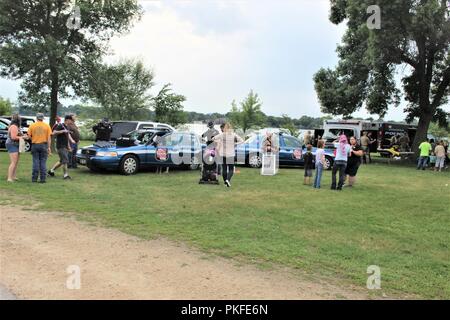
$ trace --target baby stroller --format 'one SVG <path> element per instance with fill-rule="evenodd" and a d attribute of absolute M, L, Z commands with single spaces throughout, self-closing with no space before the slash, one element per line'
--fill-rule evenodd
<path fill-rule="evenodd" d="M 199 182 L 199 184 L 211 184 L 218 185 L 219 183 L 217 176 L 218 176 L 216 160 L 216 153 L 215 149 L 212 149 L 206 148 L 203 155 L 202 167 L 201 174 L 201 178 Z"/>

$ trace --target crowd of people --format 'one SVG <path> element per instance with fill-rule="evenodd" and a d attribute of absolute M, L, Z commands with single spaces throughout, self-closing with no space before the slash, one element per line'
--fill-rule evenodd
<path fill-rule="evenodd" d="M 442 172 L 442 170 L 448 168 L 450 161 L 449 156 L 448 143 L 443 140 L 436 142 L 432 139 L 427 139 L 419 145 L 420 154 L 417 165 L 417 170 L 425 170 L 429 165 L 434 168 L 434 171 Z"/>
<path fill-rule="evenodd" d="M 332 170 L 332 180 L 331 189 L 341 191 L 345 184 L 349 187 L 353 187 L 356 182 L 356 176 L 364 155 L 364 151 L 358 143 L 356 137 L 350 137 L 350 143 L 345 135 L 341 135 L 334 143 L 336 149 L 336 153 Z M 306 147 L 306 152 L 304 156 L 304 185 L 312 185 L 315 189 L 320 189 L 323 171 L 326 166 L 325 147 L 325 140 L 319 140 L 317 146 L 315 156 L 312 152 L 312 145 L 308 144 Z M 315 171 L 314 181 L 312 181 L 314 169 Z"/>
<path fill-rule="evenodd" d="M 20 156 L 20 148 L 21 140 L 29 140 L 31 143 L 32 165 L 32 183 L 46 183 L 47 177 L 55 177 L 57 169 L 62 168 L 64 180 L 70 180 L 69 168 L 77 168 L 76 154 L 80 140 L 80 135 L 79 130 L 76 124 L 76 115 L 66 115 L 64 121 L 58 120 L 53 129 L 48 124 L 44 122 L 44 114 L 38 113 L 36 116 L 37 121 L 29 126 L 27 133 L 23 133 L 20 125 L 21 121 L 20 116 L 14 114 L 8 130 L 8 137 L 6 142 L 6 146 L 10 159 L 7 181 L 11 183 L 18 181 L 17 172 Z M 47 171 L 47 162 L 48 158 L 52 153 L 52 137 L 54 137 L 56 148 L 59 158 L 58 162 L 54 164 L 52 168 Z"/>
<path fill-rule="evenodd" d="M 27 133 L 23 133 L 20 126 L 21 120 L 18 115 L 13 115 L 9 129 L 6 145 L 10 160 L 7 181 L 11 183 L 17 181 L 17 169 L 20 158 L 20 140 L 25 139 L 31 141 L 32 167 L 32 183 L 46 183 L 46 177 L 55 177 L 58 169 L 62 168 L 64 180 L 70 180 L 69 169 L 77 168 L 76 154 L 80 140 L 80 134 L 76 122 L 76 116 L 72 114 L 65 116 L 64 121 L 59 118 L 53 128 L 44 122 L 44 116 L 41 112 L 36 115 L 37 121 L 30 126 Z M 371 162 L 370 146 L 377 141 L 371 137 L 371 133 L 364 132 L 359 143 L 355 136 L 349 139 L 343 134 L 334 142 L 335 152 L 335 157 L 332 169 L 331 190 L 342 190 L 343 186 L 354 187 L 359 167 L 363 163 Z M 216 131 L 211 121 L 209 132 L 215 132 L 207 138 L 209 145 L 214 145 L 217 163 L 225 185 L 231 188 L 231 182 L 235 169 L 235 158 L 236 146 L 244 142 L 242 138 L 235 133 L 228 122 L 221 125 L 221 132 Z M 325 140 L 318 140 L 315 156 L 312 152 L 312 137 L 308 132 L 305 137 L 306 152 L 303 156 L 304 164 L 304 183 L 320 190 L 323 171 L 326 166 L 325 147 Z M 448 146 L 444 141 L 435 142 L 426 140 L 419 145 L 420 152 L 417 169 L 425 170 L 431 162 L 434 166 L 434 170 L 441 171 L 449 165 Z M 278 151 L 277 146 L 273 144 L 273 135 L 268 133 L 263 143 L 263 153 L 274 153 Z M 47 164 L 48 157 L 52 152 L 52 137 L 55 138 L 55 145 L 59 160 L 47 171 Z M 409 138 L 399 137 L 399 142 L 402 146 L 409 145 Z M 107 127 L 106 131 L 110 136 L 112 129 Z M 94 127 L 94 130 L 102 131 L 98 128 Z"/>

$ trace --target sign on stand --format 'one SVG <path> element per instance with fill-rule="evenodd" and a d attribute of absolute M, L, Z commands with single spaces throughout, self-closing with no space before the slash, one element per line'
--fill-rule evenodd
<path fill-rule="evenodd" d="M 278 159 L 276 155 L 276 154 L 269 153 L 265 153 L 262 157 L 262 162 L 261 175 L 268 176 L 273 176 L 277 174 L 279 165 L 278 163 Z"/>

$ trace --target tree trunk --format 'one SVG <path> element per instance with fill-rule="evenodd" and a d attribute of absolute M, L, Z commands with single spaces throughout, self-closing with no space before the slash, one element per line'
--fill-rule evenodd
<path fill-rule="evenodd" d="M 50 116 L 50 125 L 53 129 L 53 127 L 56 122 L 56 118 L 58 110 L 58 103 L 59 81 L 59 75 L 56 67 L 51 67 L 50 69 L 52 81 L 51 88 L 51 95 Z M 56 138 L 52 136 L 52 149 L 54 153 L 55 151 L 56 146 L 55 142 Z"/>
<path fill-rule="evenodd" d="M 51 67 L 50 69 L 52 81 L 51 88 L 51 96 L 50 117 L 50 126 L 53 127 L 53 126 L 56 122 L 56 118 L 58 110 L 58 103 L 59 81 L 59 76 L 58 71 L 56 67 Z"/>
<path fill-rule="evenodd" d="M 425 113 L 420 117 L 416 134 L 412 146 L 412 150 L 415 154 L 417 159 L 419 155 L 419 150 L 418 148 L 421 143 L 427 139 L 427 135 L 430 124 L 432 119 L 432 115 L 427 113 Z"/>

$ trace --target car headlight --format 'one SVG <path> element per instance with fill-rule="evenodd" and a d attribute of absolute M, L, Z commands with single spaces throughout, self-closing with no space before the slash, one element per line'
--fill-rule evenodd
<path fill-rule="evenodd" d="M 82 150 L 80 148 L 77 152 L 77 155 L 81 155 L 82 154 Z"/>
<path fill-rule="evenodd" d="M 101 151 L 97 152 L 96 156 L 101 157 L 116 157 L 118 156 L 117 152 L 106 152 Z"/>

